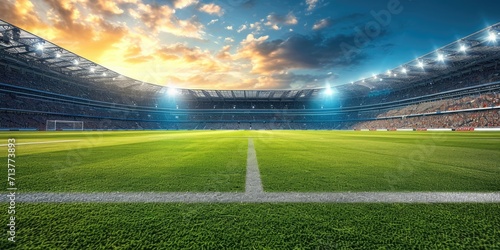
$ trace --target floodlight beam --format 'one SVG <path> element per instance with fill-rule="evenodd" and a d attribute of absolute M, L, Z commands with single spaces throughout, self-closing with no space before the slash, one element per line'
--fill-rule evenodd
<path fill-rule="evenodd" d="M 418 62 L 418 67 L 422 68 L 423 70 L 424 66 L 424 63 L 421 61 Z"/>
<path fill-rule="evenodd" d="M 37 49 L 35 50 L 42 51 L 43 51 L 44 48 L 43 44 L 39 43 L 37 44 L 36 44 L 35 48 Z"/>
<path fill-rule="evenodd" d="M 438 54 L 437 59 L 439 60 L 437 61 L 443 62 L 444 60 L 445 59 L 443 54 Z"/>
<path fill-rule="evenodd" d="M 490 31 L 489 33 L 488 40 L 492 42 L 496 42 L 497 38 L 497 36 L 494 32 Z"/>
<path fill-rule="evenodd" d="M 167 94 L 170 96 L 174 96 L 178 94 L 178 90 L 175 88 L 169 87 L 167 90 Z"/>

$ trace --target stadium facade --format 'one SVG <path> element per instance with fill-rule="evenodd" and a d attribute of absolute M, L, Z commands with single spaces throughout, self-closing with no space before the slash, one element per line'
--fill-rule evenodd
<path fill-rule="evenodd" d="M 83 122 L 84 127 L 65 122 L 49 127 L 56 129 L 198 129 L 364 129 L 377 130 L 446 128 L 450 129 L 491 128 L 500 127 L 500 47 L 497 41 L 500 37 L 500 22 L 395 68 L 369 78 L 337 86 L 320 88 L 281 90 L 221 90 L 175 89 L 139 81 L 119 74 L 4 21 L 0 21 L 0 67 L 1 129 L 20 130 L 44 130 L 48 128 L 47 121 L 72 121 Z"/>

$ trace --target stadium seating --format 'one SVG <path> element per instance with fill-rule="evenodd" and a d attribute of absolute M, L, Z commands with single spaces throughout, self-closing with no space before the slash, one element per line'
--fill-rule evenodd
<path fill-rule="evenodd" d="M 122 89 L 86 80 L 64 76 L 58 78 L 41 70 L 22 71 L 15 67 L 7 67 L 5 62 L 0 67 L 0 97 L 3 101 L 1 112 L 2 118 L 1 129 L 44 129 L 46 120 L 76 120 L 85 122 L 85 129 L 165 129 L 169 130 L 186 129 L 359 129 L 432 128 L 485 127 L 500 127 L 499 111 L 500 87 L 498 71 L 495 67 L 488 68 L 418 86 L 391 91 L 375 96 L 346 96 L 339 107 L 323 108 L 322 103 L 311 100 L 291 101 L 263 100 L 259 102 L 252 100 L 177 100 L 174 106 L 162 103 L 160 93 L 148 90 L 132 92 Z"/>

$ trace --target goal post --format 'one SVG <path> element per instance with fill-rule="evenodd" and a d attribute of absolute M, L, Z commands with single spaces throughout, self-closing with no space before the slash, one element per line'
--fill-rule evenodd
<path fill-rule="evenodd" d="M 46 123 L 46 130 L 49 131 L 69 130 L 77 131 L 81 131 L 84 129 L 84 125 L 83 121 L 79 121 L 59 120 L 47 120 Z"/>

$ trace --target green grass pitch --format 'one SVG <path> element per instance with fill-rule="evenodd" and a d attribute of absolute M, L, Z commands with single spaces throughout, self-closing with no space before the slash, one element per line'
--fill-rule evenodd
<path fill-rule="evenodd" d="M 19 218 L 18 241 L 13 244 L 0 239 L 0 249 L 59 249 L 468 249 L 500 249 L 500 204 L 296 204 L 114 204 L 19 204 Z M 7 224 L 5 218 L 1 223 Z"/>
<path fill-rule="evenodd" d="M 265 192 L 423 191 L 460 191 L 500 192 L 500 133 L 478 132 L 470 133 L 315 131 L 145 131 L 95 132 L 0 132 L 0 144 L 7 144 L 7 138 L 16 138 L 16 184 L 20 192 L 133 192 L 140 191 L 175 192 L 244 192 L 248 138 L 253 138 Z M 494 204 L 260 204 L 185 204 L 125 203 L 91 204 L 19 203 L 17 209 L 17 243 L 9 243 L 6 236 L 0 240 L 0 249 L 253 249 L 409 249 L 500 249 L 500 204 Z M 4 213 L 0 213 L 0 222 L 5 225 L 9 222 L 5 202 Z M 0 161 L 6 163 L 7 148 L 0 148 Z M 3 196 L 8 187 L 4 183 Z"/>
<path fill-rule="evenodd" d="M 244 191 L 246 166 L 247 138 L 236 139 L 217 136 L 223 132 L 202 133 L 198 132 L 183 133 L 175 132 L 96 132 L 92 133 L 49 133 L 21 134 L 16 143 L 44 141 L 56 143 L 19 145 L 18 150 L 18 173 L 18 187 L 25 191 L 74 192 L 143 191 L 191 191 L 195 192 L 214 191 L 228 192 L 233 191 Z"/>
<path fill-rule="evenodd" d="M 443 132 L 439 133 L 423 132 L 355 132 L 282 131 L 273 133 L 271 138 L 256 138 L 255 142 L 264 188 L 268 191 L 296 191 L 300 192 L 319 191 L 337 192 L 342 191 L 500 191 L 500 133 L 457 133 Z"/>
<path fill-rule="evenodd" d="M 447 133 L 357 132 L 305 131 L 183 131 L 177 132 L 131 132 L 31 133 L 9 134 L 22 144 L 17 147 L 20 167 L 17 172 L 19 187 L 25 191 L 74 192 L 138 191 L 244 192 L 246 163 L 248 138 L 253 138 L 265 192 L 291 191 L 304 192 L 374 191 L 500 191 L 500 133 Z M 43 141 L 56 143 L 38 144 L 23 144 Z"/>

